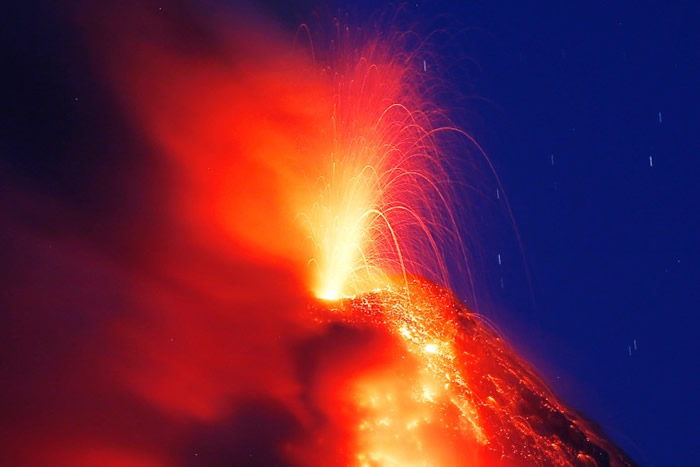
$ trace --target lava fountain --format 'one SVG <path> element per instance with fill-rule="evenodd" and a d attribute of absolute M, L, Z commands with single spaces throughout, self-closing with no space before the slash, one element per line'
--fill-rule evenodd
<path fill-rule="evenodd" d="M 408 271 L 446 283 L 448 276 L 443 258 L 447 249 L 466 259 L 452 206 L 453 195 L 446 165 L 448 160 L 437 144 L 442 134 L 458 130 L 440 123 L 446 122 L 444 114 L 425 99 L 422 91 L 429 89 L 430 81 L 417 67 L 421 48 L 409 53 L 399 46 L 407 40 L 395 32 L 389 37 L 358 41 L 349 28 L 336 23 L 335 45 L 321 65 L 321 75 L 331 91 L 329 105 L 333 111 L 321 136 L 323 144 L 319 149 L 322 163 L 313 173 L 313 204 L 299 214 L 316 249 L 309 263 L 315 269 L 313 290 L 319 298 L 330 299 L 352 296 L 390 285 L 390 276 L 400 276 L 405 284 Z"/>

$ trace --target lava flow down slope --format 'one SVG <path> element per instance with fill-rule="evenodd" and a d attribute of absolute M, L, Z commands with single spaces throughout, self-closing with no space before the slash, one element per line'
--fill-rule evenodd
<path fill-rule="evenodd" d="M 478 178 L 485 173 L 503 191 L 483 151 L 469 134 L 455 127 L 433 97 L 442 89 L 436 72 L 426 72 L 440 58 L 429 54 L 429 41 L 386 20 L 373 28 L 350 27 L 335 19 L 323 27 L 300 26 L 295 35 L 251 7 L 217 7 L 181 1 L 137 2 L 84 2 L 71 20 L 84 40 L 96 93 L 106 93 L 94 115 L 110 115 L 92 146 L 72 140 L 71 153 L 94 154 L 72 190 L 87 194 L 82 203 L 21 184 L 7 184 L 0 201 L 6 216 L 0 234 L 9 272 L 0 293 L 8 311 L 1 316 L 4 374 L 2 444 L 0 464 L 23 467 L 298 465 L 425 466 L 633 465 L 632 461 L 595 426 L 556 398 L 537 375 L 480 316 L 476 296 L 480 286 L 472 208 L 481 202 Z M 476 167 L 468 184 L 458 177 L 455 165 Z M 459 183 L 473 188 L 474 196 L 456 194 Z"/>
<path fill-rule="evenodd" d="M 342 413 L 341 418 L 331 417 L 329 422 L 349 432 L 353 441 L 346 464 L 367 465 L 633 465 L 631 460 L 613 444 L 592 424 L 559 402 L 536 375 L 499 336 L 448 291 L 425 280 L 412 279 L 406 288 L 388 289 L 314 308 L 313 317 L 327 324 L 333 337 L 367 345 L 368 338 L 382 341 L 382 350 L 371 359 L 370 370 L 352 377 L 341 386 L 312 388 L 326 393 L 323 408 L 330 413 Z M 318 365 L 331 365 L 333 355 L 320 354 Z"/>

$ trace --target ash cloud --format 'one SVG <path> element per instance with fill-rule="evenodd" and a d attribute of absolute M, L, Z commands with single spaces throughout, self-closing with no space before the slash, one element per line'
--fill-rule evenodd
<path fill-rule="evenodd" d="M 47 28 L 47 37 L 15 55 L 20 75 L 35 77 L 49 92 L 36 94 L 34 86 L 26 85 L 14 99 L 22 134 L 7 135 L 1 173 L 3 222 L 0 232 L 3 271 L 1 327 L 2 356 L 3 465 L 108 466 L 283 464 L 291 461 L 286 445 L 308 431 L 308 406 L 297 400 L 315 376 L 300 377 L 299 356 L 305 341 L 325 332 L 323 325 L 309 324 L 304 239 L 288 213 L 291 188 L 300 181 L 280 163 L 312 128 L 320 110 L 309 103 L 322 90 L 311 75 L 307 80 L 308 58 L 283 43 L 274 25 L 245 7 L 247 22 L 228 11 L 221 15 L 182 2 L 81 4 L 66 12 L 44 7 L 31 26 L 40 31 L 55 13 L 69 26 Z M 47 55 L 47 62 L 27 64 L 24 54 Z"/>

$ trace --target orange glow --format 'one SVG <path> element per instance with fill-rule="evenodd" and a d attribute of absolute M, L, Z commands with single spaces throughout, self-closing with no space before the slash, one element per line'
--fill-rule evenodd
<path fill-rule="evenodd" d="M 335 45 L 302 51 L 267 21 L 215 15 L 216 21 L 186 2 L 93 2 L 85 7 L 88 42 L 117 107 L 139 144 L 136 168 L 126 167 L 116 198 L 133 191 L 136 203 L 124 202 L 123 224 L 113 233 L 96 230 L 95 239 L 69 235 L 43 243 L 41 234 L 17 229 L 6 236 L 27 264 L 7 300 L 15 312 L 9 316 L 18 362 L 11 391 L 20 394 L 10 416 L 17 423 L 6 433 L 8 465 L 105 466 L 284 465 L 451 466 L 611 464 L 626 465 L 630 461 L 589 423 L 562 404 L 500 338 L 448 291 L 447 253 L 471 273 L 458 225 L 444 136 L 459 134 L 429 98 L 433 78 L 423 70 L 423 49 L 407 51 L 405 34 L 355 36 L 336 22 Z M 57 337 L 51 323 L 69 328 Z M 92 218 L 74 224 L 93 227 Z M 72 224 L 67 214 L 56 223 Z"/>

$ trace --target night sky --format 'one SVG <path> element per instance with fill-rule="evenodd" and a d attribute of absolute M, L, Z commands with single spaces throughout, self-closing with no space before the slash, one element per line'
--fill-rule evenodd
<path fill-rule="evenodd" d="M 697 463 L 698 371 L 698 261 L 700 162 L 700 33 L 697 26 L 698 10 L 689 4 L 661 2 L 585 2 L 578 5 L 537 3 L 509 5 L 465 1 L 406 4 L 407 22 L 426 32 L 433 26 L 449 29 L 454 40 L 439 40 L 442 77 L 462 99 L 445 104 L 452 120 L 476 136 L 493 163 L 510 202 L 516 226 L 504 221 L 482 225 L 480 253 L 486 260 L 490 302 L 481 311 L 493 320 L 514 346 L 539 370 L 556 394 L 602 426 L 606 433 L 641 465 L 692 465 Z M 153 208 L 143 205 L 150 188 L 124 195 L 118 187 L 127 182 L 122 174 L 131 173 L 149 147 L 131 132 L 105 91 L 104 77 L 89 64 L 87 48 L 68 13 L 74 6 L 14 4 L 2 15 L 3 81 L 0 97 L 3 117 L 0 132 L 0 180 L 5 180 L 1 207 L 17 214 L 25 200 L 16 193 L 32 192 L 91 218 L 90 241 L 129 257 L 129 246 L 112 239 L 110 229 L 137 213 L 148 217 Z M 263 7 L 292 29 L 318 7 L 317 1 L 297 6 L 267 1 Z M 28 216 L 22 221 L 49 237 L 71 238 L 71 229 L 54 227 L 51 220 L 63 215 L 50 209 L 46 216 Z M 17 251 L 0 251 L 13 266 L 1 271 L 8 288 L 22 286 L 11 279 L 20 260 Z M 12 345 L 2 358 L 4 372 L 15 375 L 19 366 Z M 94 303 L 119 308 L 96 285 Z M 145 180 L 151 180 L 158 167 L 153 163 L 136 171 Z M 90 328 L 89 323 L 57 321 L 72 332 Z M 352 6 L 352 14 L 362 17 L 371 7 Z M 80 276 L 88 290 L 95 279 Z M 13 420 L 3 420 L 4 430 L 12 430 Z M 340 5 L 324 5 L 331 12 Z M 19 335 L 2 340 L 20 341 Z"/>
<path fill-rule="evenodd" d="M 486 145 L 508 192 L 533 280 L 535 307 L 511 303 L 498 320 L 533 357 L 557 393 L 595 419 L 642 465 L 688 465 L 698 461 L 693 439 L 697 429 L 697 314 L 692 311 L 698 302 L 698 211 L 700 116 L 698 112 L 700 71 L 695 9 L 665 3 L 619 4 L 612 2 L 590 2 L 577 7 L 532 5 L 511 8 L 466 4 L 453 10 L 467 24 L 479 28 L 482 41 L 471 49 L 484 72 L 477 88 L 495 104 L 482 113 L 487 132 Z"/>

